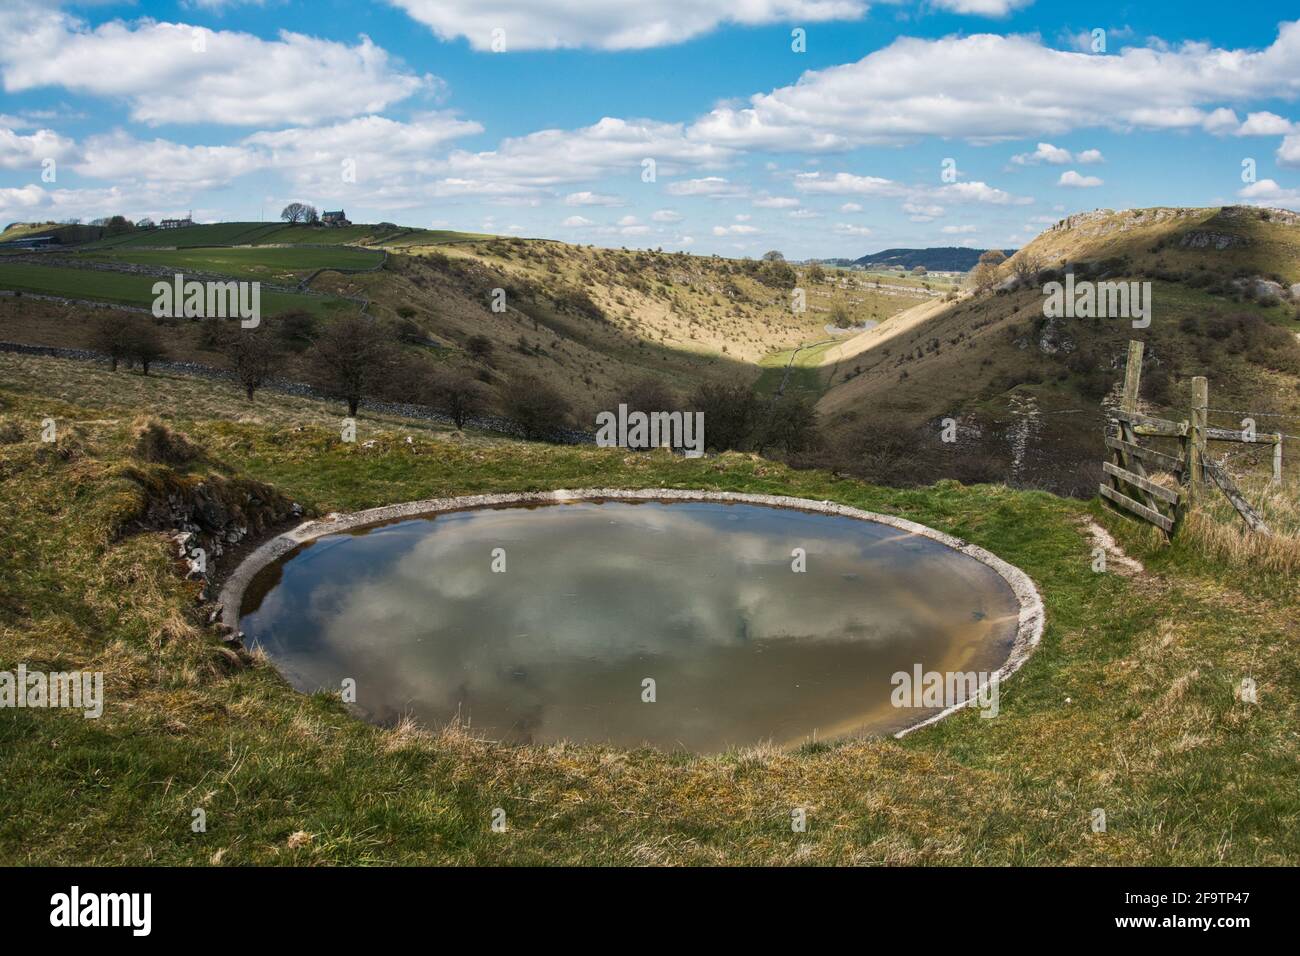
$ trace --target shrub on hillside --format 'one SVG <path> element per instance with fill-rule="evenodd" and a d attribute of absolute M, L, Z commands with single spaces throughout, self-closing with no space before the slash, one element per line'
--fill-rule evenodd
<path fill-rule="evenodd" d="M 485 335 L 477 334 L 471 336 L 466 340 L 465 349 L 469 356 L 475 361 L 490 365 L 494 349 L 494 343 Z"/>
<path fill-rule="evenodd" d="M 395 336 L 403 343 L 416 345 L 428 343 L 428 332 L 411 318 L 399 318 L 394 324 Z"/>
<path fill-rule="evenodd" d="M 131 319 L 127 314 L 111 312 L 100 316 L 93 323 L 91 333 L 91 347 L 107 356 L 110 360 L 112 371 L 116 371 L 120 361 L 128 358 L 130 350 Z"/>
<path fill-rule="evenodd" d="M 225 320 L 212 316 L 201 319 L 198 323 L 197 341 L 199 348 L 209 350 L 217 350 L 224 346 L 227 328 Z"/>
<path fill-rule="evenodd" d="M 312 314 L 304 310 L 289 310 L 270 317 L 267 322 L 280 346 L 290 352 L 301 353 L 311 346 L 318 334 L 318 321 Z"/>
<path fill-rule="evenodd" d="M 679 410 L 679 398 L 661 379 L 648 375 L 635 381 L 618 395 L 617 399 L 609 404 L 611 409 L 619 404 L 626 404 L 629 411 L 638 411 L 647 413 Z"/>
<path fill-rule="evenodd" d="M 430 380 L 428 390 L 430 405 L 450 416 L 458 429 L 463 429 L 468 419 L 481 414 L 488 408 L 491 395 L 490 390 L 465 369 L 439 369 Z"/>
<path fill-rule="evenodd" d="M 780 448 L 787 456 L 801 454 L 813 447 L 819 439 L 816 413 L 813 402 L 799 395 L 787 394 L 771 404 L 761 417 L 756 430 L 755 444 L 760 455 L 772 448 Z"/>
<path fill-rule="evenodd" d="M 502 403 L 506 415 L 521 427 L 526 438 L 543 439 L 553 436 L 555 432 L 568 424 L 570 409 L 568 402 L 553 388 L 539 379 L 525 375 L 515 377 L 506 387 L 502 396 Z"/>
<path fill-rule="evenodd" d="M 562 289 L 556 293 L 554 300 L 559 307 L 594 320 L 601 320 L 605 319 L 605 314 L 601 308 L 584 289 L 570 287 Z"/>
<path fill-rule="evenodd" d="M 688 404 L 689 410 L 704 413 L 704 430 L 706 447 L 711 450 L 724 451 L 732 450 L 741 451 L 751 448 L 761 411 L 759 400 L 750 387 L 742 384 L 730 385 L 715 383 L 702 383 L 693 393 Z"/>
<path fill-rule="evenodd" d="M 166 358 L 167 352 L 156 325 L 147 318 L 140 316 L 129 318 L 126 334 L 126 358 L 139 363 L 143 375 L 147 376 L 151 365 L 155 362 Z"/>

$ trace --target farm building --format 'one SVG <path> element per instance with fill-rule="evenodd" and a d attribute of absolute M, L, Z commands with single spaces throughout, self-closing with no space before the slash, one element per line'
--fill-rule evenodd
<path fill-rule="evenodd" d="M 173 229 L 187 227 L 195 225 L 190 215 L 183 219 L 163 219 L 159 224 L 159 229 Z"/>
<path fill-rule="evenodd" d="M 327 211 L 322 214 L 321 220 L 322 224 L 328 227 L 344 227 L 352 225 L 346 217 L 344 210 L 338 211 Z"/>

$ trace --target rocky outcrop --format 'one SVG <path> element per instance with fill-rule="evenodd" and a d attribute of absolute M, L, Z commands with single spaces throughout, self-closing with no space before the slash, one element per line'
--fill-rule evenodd
<path fill-rule="evenodd" d="M 304 509 L 269 485 L 249 479 L 228 478 L 218 475 L 186 475 L 166 467 L 130 468 L 124 474 L 141 489 L 138 510 L 121 525 L 120 532 L 161 531 L 169 533 L 176 550 L 176 557 L 184 563 L 187 578 L 203 582 L 200 600 L 210 600 L 208 585 L 221 556 L 250 536 L 259 536 L 285 522 L 302 516 Z"/>
<path fill-rule="evenodd" d="M 1217 251 L 1221 251 L 1233 248 L 1243 247 L 1249 244 L 1247 238 L 1237 235 L 1211 230 L 1193 230 L 1183 234 L 1178 244 L 1184 248 L 1203 249 L 1213 249 Z"/>
<path fill-rule="evenodd" d="M 1066 332 L 1061 321 L 1055 318 L 1048 318 L 1043 325 L 1039 335 L 1037 344 L 1039 351 L 1046 355 L 1067 355 L 1075 350 L 1075 342 Z"/>

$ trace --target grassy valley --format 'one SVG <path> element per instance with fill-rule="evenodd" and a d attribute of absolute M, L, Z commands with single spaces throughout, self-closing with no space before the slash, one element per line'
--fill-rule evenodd
<path fill-rule="evenodd" d="M 0 351 L 0 669 L 102 670 L 114 706 L 100 720 L 15 709 L 1 722 L 0 859 L 10 863 L 179 864 L 1290 864 L 1300 857 L 1299 598 L 1298 456 L 1287 446 L 1287 482 L 1269 487 L 1249 454 L 1231 465 L 1279 534 L 1245 536 L 1223 500 L 1204 501 L 1171 543 L 1095 498 L 1105 409 L 1114 403 L 1129 338 L 1146 342 L 1143 408 L 1183 418 L 1191 376 L 1209 377 L 1216 424 L 1238 425 L 1222 408 L 1300 417 L 1299 225 L 1283 214 L 1227 209 L 1100 212 L 1061 223 L 1021 250 L 986 286 L 819 267 L 372 226 L 336 229 L 233 222 L 174 230 L 178 235 L 102 239 L 1 259 L 0 341 L 76 351 L 75 357 Z M 760 745 L 713 756 L 571 744 L 514 746 L 483 739 L 462 726 L 367 725 L 331 693 L 297 694 L 271 663 L 216 622 L 215 589 L 252 546 L 306 518 L 432 497 L 586 487 L 708 489 L 791 495 L 905 517 L 986 548 L 1030 574 L 1047 606 L 1043 643 L 1003 691 L 1001 720 L 966 711 L 904 738 L 817 740 L 791 750 Z M 183 363 L 235 368 L 230 338 L 207 323 L 121 313 L 153 330 L 172 363 L 144 374 L 91 356 L 115 304 L 148 307 L 147 288 L 172 270 L 264 282 L 265 335 L 286 352 L 275 374 L 286 383 L 312 381 L 331 332 L 353 322 L 383 331 L 385 366 L 360 403 L 355 442 L 340 434 L 341 399 L 190 374 Z M 547 414 L 579 429 L 635 386 L 681 407 L 710 394 L 764 423 L 793 406 L 817 410 L 797 442 L 760 441 L 734 426 L 702 457 L 509 439 L 499 429 L 417 416 L 400 403 L 445 398 L 424 384 L 451 370 L 482 387 L 483 413 L 508 416 L 520 390 L 558 395 Z M 1113 319 L 1045 319 L 1041 286 L 1069 269 L 1084 277 L 1151 281 L 1155 301 L 1149 329 Z M 178 514 L 224 543 L 206 579 L 188 575 L 174 542 Z M 812 827 L 793 835 L 789 807 L 808 807 Z M 489 830 L 495 808 L 508 812 L 511 840 Z M 938 440 L 942 418 L 959 421 L 957 443 Z M 1089 831 L 1094 807 L 1107 808 L 1108 832 Z M 190 830 L 195 807 L 207 811 L 207 832 Z M 1244 677 L 1257 682 L 1258 701 L 1242 699 Z"/>
<path fill-rule="evenodd" d="M 919 305 L 823 353 L 816 369 L 825 390 L 818 407 L 836 448 L 861 448 L 874 477 L 894 481 L 908 472 L 931 478 L 953 473 L 976 480 L 1012 480 L 1090 497 L 1099 478 L 1097 448 L 1107 403 L 1115 401 L 1129 339 L 1141 338 L 1146 346 L 1143 400 L 1153 413 L 1186 418 L 1191 376 L 1204 375 L 1210 380 L 1212 408 L 1275 413 L 1276 418 L 1260 419 L 1260 430 L 1300 431 L 1300 286 L 1300 220 L 1284 211 L 1228 210 L 1141 210 L 1074 217 L 1045 232 L 1018 255 L 1033 260 L 1038 281 L 1016 283 L 1014 258 L 1003 267 L 998 291 Z M 1125 318 L 1051 319 L 1044 317 L 1042 283 L 1062 278 L 1067 267 L 1081 280 L 1151 282 L 1153 309 L 1150 327 L 1138 331 Z M 961 440 L 955 448 L 939 444 L 939 421 L 946 416 L 961 420 Z M 1017 460 L 1008 435 L 1029 429 L 1029 445 Z M 1213 424 L 1240 429 L 1241 415 L 1214 414 Z M 1290 455 L 1287 467 L 1296 467 L 1300 456 Z"/>

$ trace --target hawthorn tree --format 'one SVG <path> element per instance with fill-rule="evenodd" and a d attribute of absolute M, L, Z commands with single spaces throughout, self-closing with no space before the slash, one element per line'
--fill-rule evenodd
<path fill-rule="evenodd" d="M 543 439 L 550 436 L 567 422 L 570 412 L 568 402 L 553 388 L 541 380 L 530 376 L 522 375 L 514 378 L 506 388 L 502 397 L 506 415 L 520 426 L 527 439 Z"/>
<path fill-rule="evenodd" d="M 441 370 L 434 376 L 429 389 L 435 407 L 451 416 L 458 430 L 462 430 L 467 420 L 483 412 L 488 405 L 489 389 L 464 369 Z"/>
<path fill-rule="evenodd" d="M 120 313 L 109 313 L 98 318 L 93 325 L 91 345 L 94 349 L 103 353 L 110 359 L 112 371 L 117 371 L 119 362 L 129 357 L 131 345 L 130 341 L 131 321 L 127 315 Z"/>
<path fill-rule="evenodd" d="M 283 356 L 269 332 L 258 329 L 241 329 L 236 330 L 226 339 L 225 348 L 229 367 L 245 390 L 248 401 L 253 401 L 255 391 L 267 383 L 283 364 Z"/>
<path fill-rule="evenodd" d="M 126 356 L 140 363 L 142 374 L 148 376 L 151 364 L 166 357 L 167 351 L 154 323 L 143 317 L 135 317 L 129 321 L 126 336 L 127 347 Z"/>
<path fill-rule="evenodd" d="M 354 417 L 361 401 L 375 393 L 385 374 L 395 364 L 395 351 L 391 340 L 383 327 L 370 317 L 355 315 L 334 321 L 320 334 L 309 355 L 310 373 L 315 384 L 327 394 L 347 401 L 349 417 Z"/>

